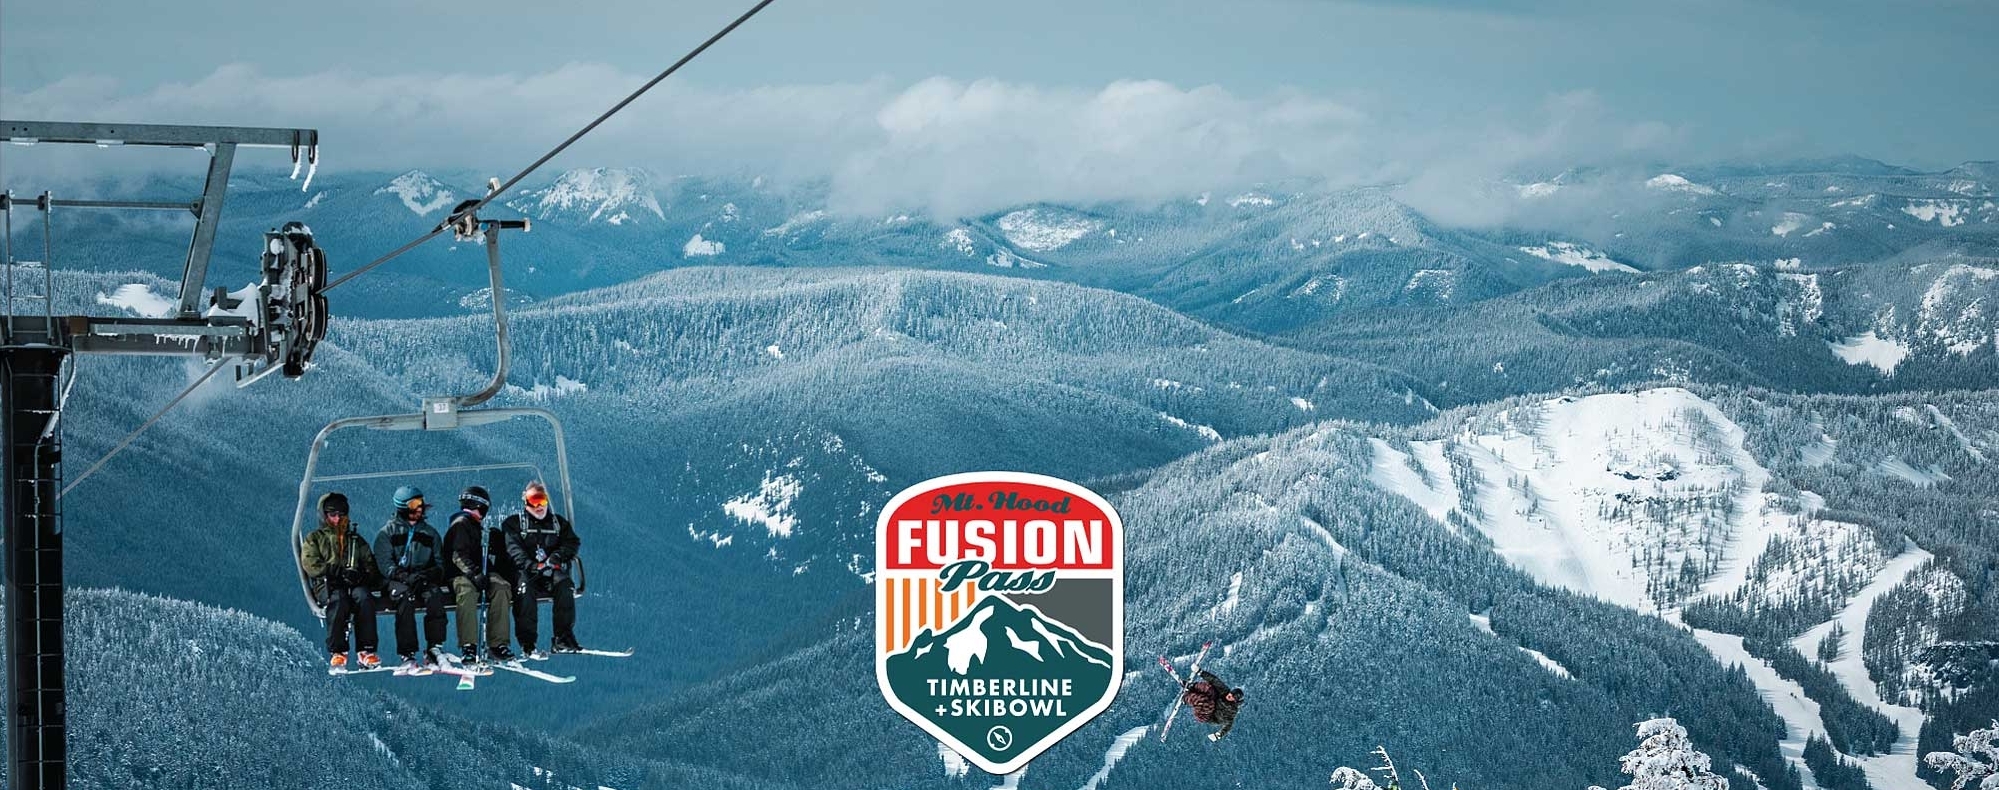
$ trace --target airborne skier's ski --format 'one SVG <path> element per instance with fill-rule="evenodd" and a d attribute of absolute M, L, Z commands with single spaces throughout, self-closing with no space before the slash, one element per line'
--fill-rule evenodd
<path fill-rule="evenodd" d="M 1161 656 L 1158 661 L 1174 680 L 1177 692 L 1173 703 L 1160 733 L 1160 741 L 1164 742 L 1183 703 L 1186 684 L 1165 656 Z M 1212 645 L 1212 640 L 1203 644 L 1196 656 L 1190 669 L 1190 677 L 1197 677 L 1202 661 Z"/>
<path fill-rule="evenodd" d="M 501 662 L 489 662 L 487 666 L 533 677 L 552 683 L 565 684 L 576 680 L 575 676 L 560 676 L 528 668 L 517 661 L 505 661 Z"/>

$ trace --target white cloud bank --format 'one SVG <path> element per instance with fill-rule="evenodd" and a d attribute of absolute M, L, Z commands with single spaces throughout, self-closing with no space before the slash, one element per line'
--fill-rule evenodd
<path fill-rule="evenodd" d="M 1413 128 L 1347 103 L 1291 90 L 1247 97 L 1213 86 L 1185 88 L 1158 81 L 1119 81 L 1095 90 L 935 78 L 904 87 L 877 82 L 719 90 L 666 82 L 573 148 L 553 166 L 639 165 L 666 173 L 759 173 L 783 180 L 828 180 L 834 210 L 861 213 L 916 209 L 953 217 L 1040 200 L 1071 202 L 1163 200 L 1281 179 L 1332 184 L 1399 183 L 1407 200 L 1450 221 L 1495 221 L 1483 189 L 1502 175 L 1559 161 L 1563 166 L 1658 154 L 1678 139 L 1669 126 L 1615 121 L 1588 92 L 1559 96 L 1521 118 L 1469 118 L 1456 129 Z M 596 64 L 571 64 L 544 73 L 515 75 L 420 74 L 380 76 L 337 71 L 281 78 L 244 66 L 226 66 L 199 80 L 131 91 L 106 78 L 69 78 L 33 90 L 0 92 L 10 117 L 310 127 L 321 130 L 324 171 L 470 168 L 508 175 L 639 85 L 645 77 Z M 9 170 L 86 168 L 104 160 L 65 152 L 9 154 Z M 239 162 L 284 165 L 282 153 L 239 158 Z"/>

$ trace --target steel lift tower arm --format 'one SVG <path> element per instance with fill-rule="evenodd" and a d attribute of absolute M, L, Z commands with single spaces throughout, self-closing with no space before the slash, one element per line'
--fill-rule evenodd
<path fill-rule="evenodd" d="M 119 208 L 185 208 L 195 213 L 197 223 L 184 267 L 177 314 L 184 318 L 195 317 L 237 147 L 289 147 L 295 162 L 301 154 L 316 161 L 318 132 L 308 129 L 299 129 L 18 121 L 0 121 L 0 142 L 23 144 L 52 143 L 207 148 L 212 154 L 202 197 L 190 204 L 152 204 L 128 201 L 55 201 L 55 206 Z"/>
<path fill-rule="evenodd" d="M 0 120 L 0 143 L 120 145 L 202 148 L 211 156 L 202 196 L 190 202 L 110 200 L 57 200 L 45 192 L 31 202 L 0 191 L 0 214 L 5 216 L 6 313 L 0 323 L 0 396 L 5 429 L 0 464 L 5 473 L 4 529 L 6 644 L 7 783 L 11 789 L 66 787 L 67 749 L 61 497 L 60 371 L 70 354 L 99 353 L 199 356 L 216 365 L 235 360 L 240 376 L 251 380 L 271 372 L 301 376 L 327 328 L 326 259 L 307 229 L 295 222 L 265 233 L 261 283 L 233 293 L 216 290 L 202 307 L 205 276 L 237 147 L 288 147 L 294 160 L 316 158 L 318 132 L 306 129 L 100 124 Z M 42 256 L 43 293 L 24 296 L 16 292 L 12 230 L 14 211 L 41 211 L 46 249 L 53 249 L 51 213 L 55 208 L 187 210 L 196 217 L 175 313 L 163 319 L 55 314 L 53 262 Z M 39 301 L 40 310 L 18 311 L 21 300 Z"/>

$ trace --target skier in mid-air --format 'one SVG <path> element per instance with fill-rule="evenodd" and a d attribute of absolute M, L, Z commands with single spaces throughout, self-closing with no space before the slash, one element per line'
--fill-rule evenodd
<path fill-rule="evenodd" d="M 1207 737 L 1212 741 L 1219 741 L 1231 730 L 1244 698 L 1244 689 L 1232 688 L 1211 672 L 1202 669 L 1198 675 L 1198 679 L 1184 686 L 1183 701 L 1191 708 L 1196 720 L 1206 723 L 1220 725 L 1220 729 Z"/>
<path fill-rule="evenodd" d="M 375 586 L 378 569 L 367 544 L 349 522 L 349 500 L 341 493 L 329 492 L 319 499 L 320 525 L 303 539 L 301 550 L 302 570 L 311 582 L 314 595 L 326 610 L 327 646 L 332 670 L 344 670 L 348 662 L 348 632 L 351 622 L 358 662 L 362 669 L 378 668 Z"/>
<path fill-rule="evenodd" d="M 538 599 L 542 594 L 550 596 L 553 623 L 552 650 L 557 653 L 573 653 L 582 650 L 574 632 L 575 609 L 573 580 L 570 569 L 581 543 L 568 520 L 552 510 L 547 488 L 538 481 L 528 484 L 522 494 L 525 513 L 507 516 L 495 539 L 504 540 L 511 563 L 519 575 L 516 590 L 516 619 L 518 639 L 530 658 L 543 659 L 548 655 L 538 648 Z"/>
<path fill-rule="evenodd" d="M 447 571 L 452 577 L 451 584 L 455 594 L 457 635 L 466 665 L 480 662 L 478 604 L 483 590 L 487 598 L 486 640 L 488 647 L 487 656 L 498 663 L 516 659 L 510 648 L 509 621 L 512 585 L 497 568 L 490 567 L 484 532 L 483 521 L 490 507 L 490 499 L 484 487 L 470 486 L 460 494 L 461 509 L 451 517 L 445 536 Z"/>
<path fill-rule="evenodd" d="M 395 513 L 375 538 L 373 551 L 385 584 L 386 606 L 393 608 L 395 641 L 403 673 L 436 667 L 446 636 L 446 600 L 450 594 L 444 587 L 446 574 L 442 558 L 442 538 L 424 517 L 426 507 L 421 491 L 411 486 L 402 486 L 394 493 Z M 415 619 L 418 606 L 424 609 L 424 651 L 420 664 Z"/>

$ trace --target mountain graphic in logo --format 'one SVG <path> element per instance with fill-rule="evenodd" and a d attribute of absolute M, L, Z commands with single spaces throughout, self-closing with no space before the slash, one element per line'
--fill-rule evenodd
<path fill-rule="evenodd" d="M 1021 608 L 1000 595 L 988 595 L 971 611 L 942 633 L 921 632 L 904 650 L 887 657 L 887 674 L 896 697 L 922 716 L 979 751 L 993 763 L 1004 763 L 1017 755 L 1018 747 L 1037 743 L 1106 695 L 1117 665 L 1111 652 L 1030 606 Z"/>

